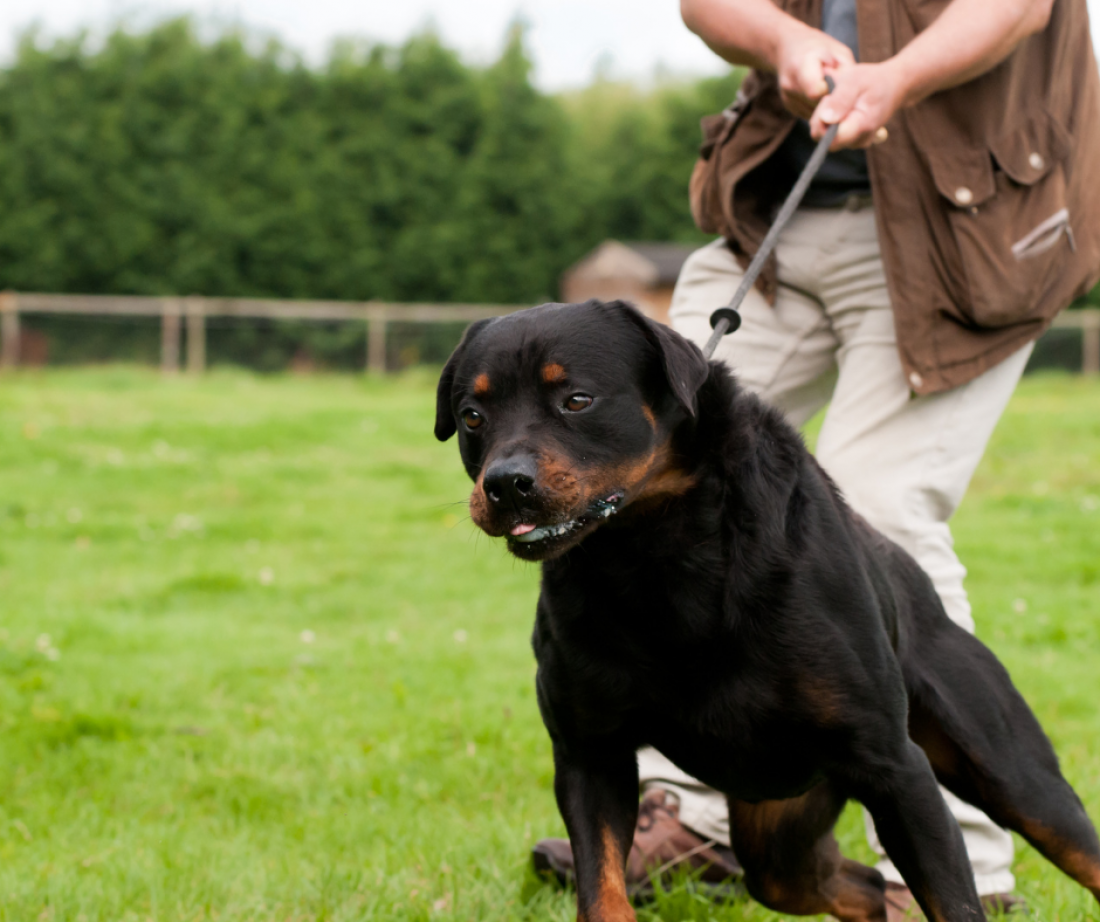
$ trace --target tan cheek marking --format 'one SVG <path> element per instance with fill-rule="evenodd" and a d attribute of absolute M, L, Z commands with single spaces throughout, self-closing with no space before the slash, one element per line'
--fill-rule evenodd
<path fill-rule="evenodd" d="M 538 481 L 553 499 L 552 506 L 568 513 L 574 511 L 583 498 L 582 487 L 568 460 L 555 455 L 545 454 L 539 456 L 538 467 Z"/>
<path fill-rule="evenodd" d="M 564 381 L 566 377 L 566 373 L 564 367 L 556 363 L 551 363 L 546 365 L 542 369 L 542 378 L 545 383 L 550 384 L 558 384 Z"/>
<path fill-rule="evenodd" d="M 490 379 L 486 373 L 481 373 L 474 379 L 474 394 L 477 396 L 484 396 L 490 392 Z"/>
<path fill-rule="evenodd" d="M 670 459 L 670 448 L 666 443 L 643 456 L 612 467 L 576 469 L 572 460 L 555 454 L 543 453 L 538 459 L 538 480 L 546 494 L 548 507 L 572 515 L 580 514 L 595 501 L 604 498 L 613 490 L 625 490 L 633 495 L 634 501 L 653 502 L 681 495 L 696 485 L 696 479 L 678 468 Z M 475 522 L 485 529 L 472 503 L 471 509 Z M 479 499 L 488 516 L 488 504 L 482 493 Z"/>
<path fill-rule="evenodd" d="M 634 502 L 647 502 L 665 499 L 680 495 L 691 489 L 697 482 L 695 478 L 677 467 L 670 459 L 669 445 L 665 443 L 642 458 L 598 472 L 592 487 L 588 492 L 590 501 L 601 498 L 608 490 L 623 488 L 630 492 L 638 490 L 633 498 Z"/>
<path fill-rule="evenodd" d="M 696 478 L 679 468 L 671 456 L 670 444 L 666 442 L 655 451 L 641 491 L 637 496 L 637 500 L 660 500 L 682 495 L 695 486 L 697 482 Z"/>
<path fill-rule="evenodd" d="M 656 432 L 657 426 L 655 416 L 652 409 L 647 405 L 643 405 L 642 410 L 643 414 L 654 431 Z"/>
<path fill-rule="evenodd" d="M 489 502 L 484 490 L 483 481 L 483 475 L 479 475 L 469 501 L 469 506 L 471 517 L 475 524 L 492 537 L 498 537 L 503 533 L 494 529 Z"/>
<path fill-rule="evenodd" d="M 682 495 L 694 487 L 697 482 L 696 478 L 682 471 L 673 468 L 669 468 L 658 473 L 647 483 L 637 499 L 652 500 L 665 499 Z"/>

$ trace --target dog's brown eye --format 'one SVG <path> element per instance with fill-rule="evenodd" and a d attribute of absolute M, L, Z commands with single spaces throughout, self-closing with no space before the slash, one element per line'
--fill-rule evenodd
<path fill-rule="evenodd" d="M 484 418 L 481 414 L 474 410 L 465 410 L 462 415 L 463 421 L 467 427 L 472 430 L 479 428 L 484 423 Z"/>
<path fill-rule="evenodd" d="M 593 402 L 593 398 L 589 396 L 581 394 L 574 394 L 565 401 L 564 408 L 569 411 L 576 412 L 583 410 L 591 406 Z"/>

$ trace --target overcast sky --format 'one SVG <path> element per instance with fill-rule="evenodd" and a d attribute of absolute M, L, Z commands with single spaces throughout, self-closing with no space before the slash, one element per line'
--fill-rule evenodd
<path fill-rule="evenodd" d="M 141 26 L 170 15 L 190 12 L 209 25 L 242 23 L 253 30 L 271 33 L 315 62 L 323 59 L 332 40 L 339 36 L 357 36 L 394 43 L 432 22 L 448 43 L 462 50 L 469 61 L 489 61 L 498 52 L 508 24 L 519 14 L 530 24 L 529 43 L 536 62 L 536 80 L 547 90 L 586 84 L 600 63 L 616 76 L 649 77 L 657 69 L 692 74 L 718 71 L 722 64 L 680 23 L 677 0 L 0 0 L 0 59 L 9 60 L 17 33 L 37 22 L 47 36 L 69 36 L 82 27 L 100 34 L 111 24 L 121 20 Z M 1095 21 L 1094 36 L 1100 31 L 1100 0 L 1088 0 Z"/>

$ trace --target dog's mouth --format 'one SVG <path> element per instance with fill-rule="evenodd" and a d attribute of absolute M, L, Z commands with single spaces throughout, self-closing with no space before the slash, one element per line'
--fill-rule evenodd
<path fill-rule="evenodd" d="M 538 526 L 528 523 L 521 523 L 515 526 L 506 537 L 514 552 L 541 550 L 565 543 L 566 539 L 579 533 L 589 526 L 596 525 L 614 515 L 623 504 L 625 497 L 623 493 L 617 492 L 596 501 L 579 517 L 563 522 Z"/>

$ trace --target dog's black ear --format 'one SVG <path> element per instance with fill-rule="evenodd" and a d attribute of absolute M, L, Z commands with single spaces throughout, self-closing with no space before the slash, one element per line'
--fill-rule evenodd
<path fill-rule="evenodd" d="M 486 319 L 476 321 L 467 328 L 460 342 L 446 363 L 437 386 L 437 396 L 436 417 L 434 431 L 436 438 L 441 441 L 446 441 L 456 433 L 457 428 L 451 404 L 454 381 L 457 368 L 465 349 L 480 330 L 488 324 L 491 320 Z"/>
<path fill-rule="evenodd" d="M 685 411 L 693 418 L 696 413 L 696 393 L 707 379 L 710 370 L 709 364 L 697 346 L 664 324 L 651 320 L 630 304 L 619 301 L 610 305 L 619 308 L 639 327 L 658 354 L 670 389 Z"/>

